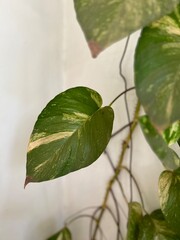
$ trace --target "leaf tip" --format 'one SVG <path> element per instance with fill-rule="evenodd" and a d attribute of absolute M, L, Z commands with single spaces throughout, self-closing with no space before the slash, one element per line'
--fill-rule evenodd
<path fill-rule="evenodd" d="M 92 57 L 95 58 L 99 55 L 99 53 L 103 50 L 98 43 L 92 40 L 91 39 L 88 43 L 89 49 L 90 47 Z"/>
<path fill-rule="evenodd" d="M 32 177 L 28 176 L 27 176 L 24 183 L 24 190 L 28 184 L 32 182 L 33 182 Z"/>

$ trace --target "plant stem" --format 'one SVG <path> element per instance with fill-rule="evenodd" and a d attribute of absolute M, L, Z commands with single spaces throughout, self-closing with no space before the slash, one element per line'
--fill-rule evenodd
<path fill-rule="evenodd" d="M 130 87 L 132 88 L 127 89 L 119 94 L 109 105 L 110 106 L 112 106 L 113 103 L 117 101 L 117 99 L 118 99 L 125 94 L 130 91 L 135 90 L 135 87 Z"/>
<path fill-rule="evenodd" d="M 111 135 L 111 139 L 118 135 L 120 133 L 128 127 L 130 127 L 131 124 L 132 126 L 132 122 L 129 123 L 125 125 L 121 128 L 115 132 Z"/>
<path fill-rule="evenodd" d="M 126 196 L 122 185 L 118 177 L 117 179 L 116 179 L 120 189 L 125 202 L 126 202 L 127 206 L 128 205 L 128 201 Z M 116 169 L 113 163 L 111 158 L 110 157 L 110 156 L 107 150 L 105 150 L 105 154 L 106 154 L 110 164 L 112 168 L 114 173 L 115 173 Z"/>
<path fill-rule="evenodd" d="M 106 209 L 107 205 L 107 202 L 112 189 L 113 185 L 116 181 L 122 169 L 122 164 L 126 151 L 128 148 L 129 142 L 131 141 L 132 135 L 137 125 L 138 121 L 137 122 L 138 118 L 140 109 L 140 104 L 138 100 L 136 107 L 132 123 L 131 127 L 124 141 L 123 142 L 122 148 L 118 163 L 116 167 L 115 168 L 115 172 L 113 176 L 111 178 L 108 183 L 106 192 L 104 197 L 104 201 L 103 201 L 101 210 L 96 222 L 97 223 L 95 228 L 92 240 L 94 240 L 96 239 L 96 235 L 102 218 Z"/>

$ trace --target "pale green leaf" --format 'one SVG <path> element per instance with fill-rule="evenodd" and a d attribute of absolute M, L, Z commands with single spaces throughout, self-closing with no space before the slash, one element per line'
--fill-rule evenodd
<path fill-rule="evenodd" d="M 177 142 L 180 138 L 180 121 L 175 122 L 172 126 L 171 126 L 163 132 L 163 137 L 169 146 L 170 145 L 171 145 Z"/>
<path fill-rule="evenodd" d="M 179 4 L 175 11 L 169 15 L 164 17 L 147 27 L 143 30 L 136 49 L 135 60 L 135 83 L 138 97 L 146 112 L 155 127 L 160 131 L 164 130 L 176 121 L 180 119 L 180 70 L 180 6 Z"/>
<path fill-rule="evenodd" d="M 46 240 L 72 240 L 72 238 L 70 230 L 66 227 L 64 228 L 57 233 L 52 236 Z"/>
<path fill-rule="evenodd" d="M 27 173 L 26 184 L 29 182 L 37 182 L 44 181 L 56 178 L 77 170 L 85 167 L 93 163 L 101 154 L 110 140 L 114 115 L 113 111 L 111 107 L 105 107 L 101 108 L 102 100 L 98 93 L 91 89 L 83 87 L 77 87 L 68 90 L 58 95 L 51 101 L 48 104 L 40 114 L 33 130 L 28 147 L 27 162 Z"/>
<path fill-rule="evenodd" d="M 156 210 L 156 211 L 149 215 L 145 215 L 140 224 L 139 229 L 139 236 L 135 239 L 142 240 L 179 240 L 179 236 L 172 230 L 171 230 L 162 213 L 160 210 Z"/>
<path fill-rule="evenodd" d="M 172 11 L 180 1 L 178 0 L 140 0 L 136 1 L 132 0 L 74 0 L 75 10 L 76 10 L 77 18 L 81 26 L 86 38 L 92 54 L 95 58 L 102 50 L 114 43 L 127 36 L 133 32 L 145 26 L 151 22 Z"/>
<path fill-rule="evenodd" d="M 126 240 L 137 240 L 137 236 L 139 235 L 139 226 L 140 222 L 142 219 L 142 209 L 140 204 L 136 202 L 132 202 L 130 203 L 129 204 L 129 211 L 128 216 L 127 235 Z"/>
<path fill-rule="evenodd" d="M 171 227 L 175 231 L 179 234 L 179 240 L 180 238 L 180 168 L 178 168 L 178 169 L 172 172 L 173 171 L 165 171 L 160 175 L 159 184 L 159 190 L 160 202 L 161 208 L 166 220 Z"/>
<path fill-rule="evenodd" d="M 179 167 L 180 165 L 180 159 L 176 153 L 170 148 L 169 148 L 167 144 L 163 138 L 152 125 L 148 117 L 149 116 L 143 116 L 139 118 L 139 122 L 144 135 L 151 148 L 159 158 L 164 166 L 168 169 L 175 169 Z"/>

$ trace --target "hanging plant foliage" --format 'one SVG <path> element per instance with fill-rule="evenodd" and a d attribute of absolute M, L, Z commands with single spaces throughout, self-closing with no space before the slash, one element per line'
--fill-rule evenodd
<path fill-rule="evenodd" d="M 180 5 L 169 15 L 165 16 L 159 20 L 154 22 L 149 26 L 144 28 L 143 30 L 136 49 L 135 60 L 135 83 L 138 97 L 146 112 L 154 126 L 160 131 L 164 130 L 180 119 L 180 109 L 179 105 L 180 101 L 180 52 Z"/>
<path fill-rule="evenodd" d="M 29 182 L 39 182 L 54 179 L 56 178 L 85 167 L 93 163 L 102 153 L 106 147 L 111 137 L 114 115 L 112 108 L 108 106 L 101 108 L 102 100 L 99 94 L 94 90 L 84 87 L 77 87 L 68 90 L 58 95 L 51 101 L 48 104 L 40 114 L 35 124 L 28 147 L 27 160 L 27 175 L 25 185 Z"/>

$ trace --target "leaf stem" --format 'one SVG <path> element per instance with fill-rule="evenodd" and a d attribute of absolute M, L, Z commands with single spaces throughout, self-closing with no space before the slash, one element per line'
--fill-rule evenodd
<path fill-rule="evenodd" d="M 118 184 L 122 194 L 124 200 L 127 205 L 128 205 L 128 200 L 126 196 L 122 185 L 118 177 L 116 180 Z M 107 157 L 107 159 L 108 159 L 110 164 L 112 168 L 114 173 L 115 173 L 116 169 L 110 156 L 108 151 L 106 150 L 105 149 L 105 153 Z"/>
<path fill-rule="evenodd" d="M 113 106 L 112 105 L 116 100 L 117 102 L 117 98 L 118 99 L 125 94 L 130 91 L 135 89 L 135 87 L 130 87 L 132 88 L 129 88 L 119 94 L 109 105 L 109 106 Z"/>
<path fill-rule="evenodd" d="M 121 128 L 115 132 L 111 135 L 111 139 L 118 135 L 120 133 L 128 127 L 130 127 L 131 124 L 132 126 L 132 122 L 129 123 L 125 125 Z"/>

